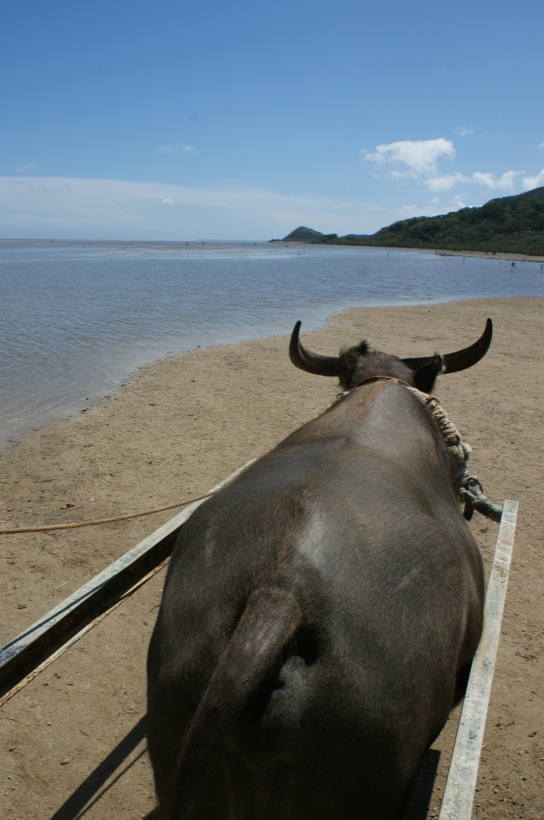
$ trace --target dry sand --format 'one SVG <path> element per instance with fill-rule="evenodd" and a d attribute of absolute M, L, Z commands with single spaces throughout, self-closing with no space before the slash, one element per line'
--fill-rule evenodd
<path fill-rule="evenodd" d="M 333 382 L 296 371 L 288 362 L 286 337 L 275 337 L 242 345 L 190 352 L 143 368 L 118 392 L 87 412 L 30 434 L 3 457 L 0 490 L 0 513 L 3 527 L 100 518 L 149 508 L 202 494 L 249 459 L 265 452 L 292 430 L 324 410 L 336 396 Z M 348 310 L 334 316 L 323 331 L 302 335 L 310 347 L 327 354 L 365 337 L 378 348 L 402 355 L 420 355 L 460 348 L 478 338 L 487 316 L 494 317 L 495 337 L 489 355 L 472 370 L 442 378 L 436 390 L 450 416 L 473 447 L 472 465 L 493 500 L 519 499 L 520 508 L 513 563 L 478 784 L 474 818 L 544 818 L 544 728 L 542 714 L 544 603 L 542 594 L 543 556 L 541 484 L 543 425 L 543 299 L 484 299 L 434 306 Z M 0 790 L 0 818 L 14 819 L 85 817 L 100 820 L 144 817 L 155 806 L 143 727 L 145 707 L 145 657 L 164 578 L 163 571 L 1 708 L 0 717 L 3 778 Z M 122 523 L 70 531 L 1 537 L 1 640 L 3 644 L 170 518 L 174 512 Z M 452 739 L 455 716 L 435 745 L 441 756 L 429 816 L 436 818 Z M 497 525 L 477 515 L 471 525 L 488 566 L 496 539 Z"/>

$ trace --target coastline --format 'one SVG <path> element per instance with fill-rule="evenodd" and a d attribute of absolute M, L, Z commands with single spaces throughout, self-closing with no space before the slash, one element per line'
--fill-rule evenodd
<path fill-rule="evenodd" d="M 371 250 L 379 250 L 389 252 L 404 252 L 409 251 L 427 254 L 436 255 L 468 257 L 497 260 L 510 261 L 532 262 L 533 263 L 544 264 L 544 256 L 515 253 L 484 251 L 442 249 L 436 248 L 400 247 L 371 245 L 363 245 L 344 243 L 332 243 L 320 242 L 312 243 L 295 241 L 275 240 L 268 240 L 280 244 L 295 247 L 300 246 L 313 247 L 317 246 L 322 247 L 330 247 L 335 248 L 342 247 L 363 248 Z"/>
<path fill-rule="evenodd" d="M 539 256 L 525 255 L 517 253 L 501 253 L 477 251 L 466 251 L 446 250 L 434 249 L 428 252 L 440 255 L 448 255 L 483 258 L 508 261 L 520 262 L 544 263 L 544 256 Z"/>
<path fill-rule="evenodd" d="M 334 382 L 299 372 L 288 361 L 286 336 L 276 336 L 236 345 L 194 350 L 146 365 L 113 394 L 84 412 L 26 435 L 3 456 L 1 519 L 3 527 L 95 519 L 149 508 L 201 494 L 251 458 L 261 455 L 295 428 L 324 410 L 337 395 Z M 542 458 L 542 413 L 538 398 L 544 386 L 542 355 L 544 298 L 485 299 L 389 308 L 350 308 L 332 316 L 322 330 L 301 335 L 311 348 L 326 354 L 364 338 L 379 349 L 410 357 L 453 350 L 470 344 L 481 334 L 487 315 L 494 319 L 495 335 L 489 354 L 473 370 L 440 378 L 437 391 L 453 421 L 473 447 L 472 466 L 492 500 L 518 499 L 522 503 L 474 817 L 540 818 L 542 814 L 542 727 L 537 692 L 543 677 L 544 608 L 539 590 L 544 561 L 539 481 Z M 2 817 L 40 817 L 39 802 L 56 810 L 132 728 L 145 711 L 145 654 L 164 578 L 158 576 L 4 707 L 3 740 L 16 749 L 8 756 L 10 782 L 0 804 Z M 0 579 L 4 613 L 1 640 L 7 641 L 170 518 L 175 512 L 82 530 L 3 537 L 4 572 Z M 154 806 L 148 761 L 141 756 L 88 813 L 88 818 L 127 818 L 142 815 Z M 487 562 L 494 548 L 497 526 L 478 516 L 470 523 Z"/>

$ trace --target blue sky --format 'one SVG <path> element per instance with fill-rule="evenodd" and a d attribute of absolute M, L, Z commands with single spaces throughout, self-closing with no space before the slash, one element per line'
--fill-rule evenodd
<path fill-rule="evenodd" d="M 3 0 L 0 42 L 0 238 L 140 239 L 144 240 L 259 239 L 280 238 L 299 225 L 335 233 L 371 233 L 401 218 L 444 213 L 544 185 L 544 108 L 542 104 L 544 5 L 540 0 L 380 0 L 374 3 L 363 0 L 152 0 Z"/>

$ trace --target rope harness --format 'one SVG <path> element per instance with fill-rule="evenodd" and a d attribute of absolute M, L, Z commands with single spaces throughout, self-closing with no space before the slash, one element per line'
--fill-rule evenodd
<path fill-rule="evenodd" d="M 468 462 L 472 451 L 470 445 L 462 440 L 458 431 L 448 417 L 439 400 L 436 396 L 423 393 L 415 388 L 408 386 L 408 388 L 428 410 L 436 422 L 447 446 L 454 459 L 462 466 L 463 470 L 459 495 L 464 504 L 463 514 L 466 520 L 470 520 L 475 510 L 495 521 L 500 523 L 502 512 L 502 506 L 494 504 L 484 495 L 482 485 L 477 476 L 469 473 Z"/>
<path fill-rule="evenodd" d="M 470 520 L 475 510 L 494 521 L 500 522 L 503 508 L 493 502 L 485 496 L 482 485 L 477 476 L 469 472 L 468 463 L 472 450 L 468 442 L 463 441 L 456 427 L 450 420 L 439 399 L 434 395 L 425 393 L 397 378 L 386 376 L 373 376 L 361 382 L 357 387 L 376 381 L 391 381 L 404 387 L 416 397 L 434 419 L 445 443 L 455 462 L 460 465 L 462 472 L 461 484 L 459 492 L 459 498 L 464 504 L 463 514 L 466 520 Z M 345 391 L 344 396 L 352 391 Z"/>

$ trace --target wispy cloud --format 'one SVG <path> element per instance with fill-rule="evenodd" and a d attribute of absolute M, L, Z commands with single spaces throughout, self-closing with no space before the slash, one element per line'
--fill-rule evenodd
<path fill-rule="evenodd" d="M 104 238 L 187 239 L 218 238 L 222 239 L 271 238 L 285 235 L 299 224 L 307 224 L 325 232 L 372 232 L 391 221 L 395 215 L 376 205 L 313 195 L 285 193 L 265 188 L 251 187 L 207 188 L 118 180 L 0 176 L 0 215 L 0 223 L 4 226 L 5 236 L 45 238 Z"/>
<path fill-rule="evenodd" d="M 0 176 L 0 223 L 5 237 L 23 238 L 122 239 L 229 239 L 282 237 L 298 225 L 308 225 L 326 233 L 372 233 L 385 225 L 410 216 L 435 215 L 473 204 L 465 193 L 469 187 L 507 191 L 510 184 L 528 190 L 544 184 L 544 168 L 538 175 L 519 177 L 520 172 L 511 172 L 498 176 L 481 172 L 466 177 L 459 173 L 420 176 L 416 179 L 422 190 L 432 191 L 431 201 L 418 204 L 413 192 L 412 204 L 387 206 L 380 203 L 280 191 L 261 187 L 197 187 L 123 180 L 25 176 Z M 458 183 L 463 186 L 459 195 L 446 196 Z M 431 167 L 425 163 L 417 162 L 417 167 Z"/>
<path fill-rule="evenodd" d="M 192 145 L 185 143 L 181 143 L 176 145 L 163 145 L 159 147 L 158 151 L 162 154 L 176 154 L 180 155 L 187 154 L 197 153 L 197 149 Z"/>
<path fill-rule="evenodd" d="M 476 130 L 472 127 L 461 126 L 453 131 L 458 136 L 463 137 L 472 136 L 476 134 Z"/>
<path fill-rule="evenodd" d="M 478 132 L 476 128 L 472 126 L 466 127 L 468 126 L 462 126 L 454 130 L 454 132 L 458 137 L 464 138 L 474 136 L 481 138 L 485 135 L 479 132 Z"/>
<path fill-rule="evenodd" d="M 37 163 L 31 162 L 23 164 L 10 166 L 6 170 L 11 173 L 18 174 L 25 174 L 37 171 L 40 167 Z"/>

